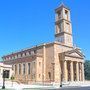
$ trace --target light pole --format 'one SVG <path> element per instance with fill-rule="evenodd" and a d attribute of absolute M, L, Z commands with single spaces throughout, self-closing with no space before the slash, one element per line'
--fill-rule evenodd
<path fill-rule="evenodd" d="M 61 78 L 60 87 L 62 87 L 62 71 L 61 74 Z"/>
<path fill-rule="evenodd" d="M 3 70 L 3 84 L 2 89 L 5 89 L 5 78 L 6 74 L 5 76 L 5 70 Z"/>
<path fill-rule="evenodd" d="M 63 75 L 64 65 L 64 61 L 63 60 L 59 63 L 61 63 L 61 67 L 60 78 L 61 78 L 60 81 L 60 87 L 62 87 Z"/>

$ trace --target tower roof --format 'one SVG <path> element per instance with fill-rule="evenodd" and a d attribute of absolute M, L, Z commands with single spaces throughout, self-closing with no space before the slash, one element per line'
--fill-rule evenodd
<path fill-rule="evenodd" d="M 65 8 L 69 10 L 71 10 L 63 3 L 61 3 L 59 7 L 55 9 L 55 12 L 58 12 L 60 9 Z"/>

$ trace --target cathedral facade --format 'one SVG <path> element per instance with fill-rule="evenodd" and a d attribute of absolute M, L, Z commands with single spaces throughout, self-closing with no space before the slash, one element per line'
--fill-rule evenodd
<path fill-rule="evenodd" d="M 19 82 L 31 84 L 29 83 L 49 83 L 53 82 L 58 83 L 72 81 L 70 82 L 77 81 L 84 81 L 84 56 L 80 49 L 81 48 L 75 47 L 73 45 L 72 26 L 72 24 L 70 18 L 70 9 L 66 7 L 66 6 L 62 4 L 61 6 L 56 9 L 55 10 L 55 40 L 54 42 L 46 43 L 32 47 L 32 48 L 25 49 L 18 52 L 15 52 L 11 54 L 7 55 L 6 55 L 2 57 L 5 64 L 9 64 L 12 65 L 12 68 L 14 72 L 15 80 Z"/>

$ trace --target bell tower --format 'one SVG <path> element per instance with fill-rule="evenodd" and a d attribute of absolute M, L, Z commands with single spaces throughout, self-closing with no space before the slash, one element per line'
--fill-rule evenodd
<path fill-rule="evenodd" d="M 70 17 L 70 9 L 69 9 L 64 5 L 63 4 L 55 10 L 56 15 L 55 24 L 55 41 L 57 41 L 67 46 L 71 46 L 72 47 L 73 46 L 73 42 L 72 31 L 72 27 Z"/>

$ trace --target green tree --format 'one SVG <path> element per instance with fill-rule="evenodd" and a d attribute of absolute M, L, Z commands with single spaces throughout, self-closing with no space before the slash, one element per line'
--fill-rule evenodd
<path fill-rule="evenodd" d="M 86 60 L 85 63 L 84 67 L 85 71 L 85 78 L 86 80 L 90 80 L 90 61 L 88 60 Z"/>

